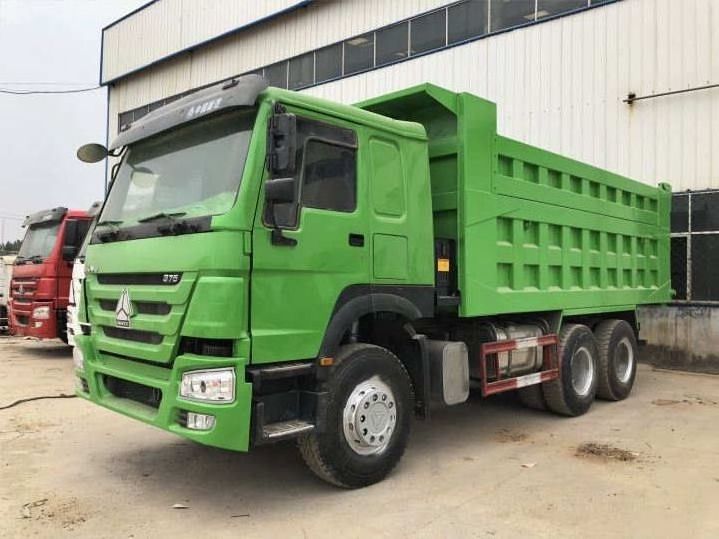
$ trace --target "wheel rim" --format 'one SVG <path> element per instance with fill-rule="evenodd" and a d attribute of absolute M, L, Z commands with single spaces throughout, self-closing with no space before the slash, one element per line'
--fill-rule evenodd
<path fill-rule="evenodd" d="M 354 452 L 361 455 L 370 455 L 382 453 L 387 449 L 395 429 L 397 413 L 396 408 L 396 401 L 391 388 L 376 376 L 359 384 L 352 392 L 346 402 L 343 412 L 343 429 L 346 441 Z"/>
<path fill-rule="evenodd" d="M 630 380 L 634 366 L 634 351 L 629 339 L 625 337 L 618 343 L 615 356 L 614 367 L 616 378 L 622 383 L 626 383 Z"/>
<path fill-rule="evenodd" d="M 575 351 L 571 361 L 571 378 L 572 386 L 576 394 L 583 396 L 588 394 L 592 385 L 594 378 L 594 363 L 591 354 L 587 348 L 581 347 Z"/>

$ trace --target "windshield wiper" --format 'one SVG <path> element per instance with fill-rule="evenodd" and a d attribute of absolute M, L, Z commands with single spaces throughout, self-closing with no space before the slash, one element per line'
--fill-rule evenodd
<path fill-rule="evenodd" d="M 120 230 L 118 226 L 123 221 L 119 220 L 104 220 L 97 223 L 96 226 L 106 226 L 110 228 L 110 230 L 106 232 L 100 232 L 96 233 L 96 237 L 103 243 L 115 241 L 119 238 Z"/>
<path fill-rule="evenodd" d="M 169 213 L 165 212 L 160 212 L 137 220 L 140 223 L 146 223 L 158 220 L 163 219 L 175 222 L 176 218 L 184 216 L 188 212 L 173 212 Z"/>
<path fill-rule="evenodd" d="M 158 226 L 157 230 L 160 234 L 165 235 L 172 234 L 177 235 L 189 232 L 193 232 L 197 230 L 197 226 L 191 225 L 184 221 L 178 221 L 178 217 L 184 216 L 188 212 L 158 212 L 158 213 L 138 220 L 139 223 L 146 223 L 159 220 L 165 220 L 166 224 Z"/>

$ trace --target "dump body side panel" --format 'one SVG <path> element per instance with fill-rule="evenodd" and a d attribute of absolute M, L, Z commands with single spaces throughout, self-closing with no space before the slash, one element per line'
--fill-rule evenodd
<path fill-rule="evenodd" d="M 562 310 L 576 314 L 631 308 L 638 304 L 663 302 L 670 300 L 669 247 L 669 221 L 670 189 L 666 184 L 656 188 L 496 134 L 496 105 L 468 93 L 456 94 L 428 84 L 367 101 L 359 106 L 396 118 L 422 122 L 428 133 L 436 237 L 456 238 L 459 288 L 461 296 L 459 315 L 467 317 L 553 310 Z"/>

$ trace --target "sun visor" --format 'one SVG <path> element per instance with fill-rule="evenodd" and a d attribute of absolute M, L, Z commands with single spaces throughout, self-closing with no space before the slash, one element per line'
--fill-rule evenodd
<path fill-rule="evenodd" d="M 64 207 L 58 207 L 28 215 L 22 225 L 23 227 L 43 223 L 60 222 L 68 210 Z"/>
<path fill-rule="evenodd" d="M 258 75 L 247 75 L 203 89 L 155 110 L 134 122 L 113 141 L 109 149 L 112 150 L 165 131 L 179 125 L 194 121 L 207 115 L 214 114 L 228 109 L 253 106 L 256 102 L 258 95 L 269 86 L 268 81 Z"/>

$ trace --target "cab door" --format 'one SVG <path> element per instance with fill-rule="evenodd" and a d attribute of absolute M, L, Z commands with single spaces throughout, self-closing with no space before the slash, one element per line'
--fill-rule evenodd
<path fill-rule="evenodd" d="M 320 115 L 289 110 L 297 117 L 296 178 L 296 193 L 294 202 L 275 206 L 274 215 L 270 214 L 262 191 L 253 231 L 250 323 L 252 338 L 252 363 L 259 363 L 312 358 L 316 356 L 337 300 L 343 290 L 353 285 L 370 283 L 367 193 L 361 147 L 357 130 L 352 126 Z M 273 239 L 271 222 L 273 218 L 281 233 Z"/>

